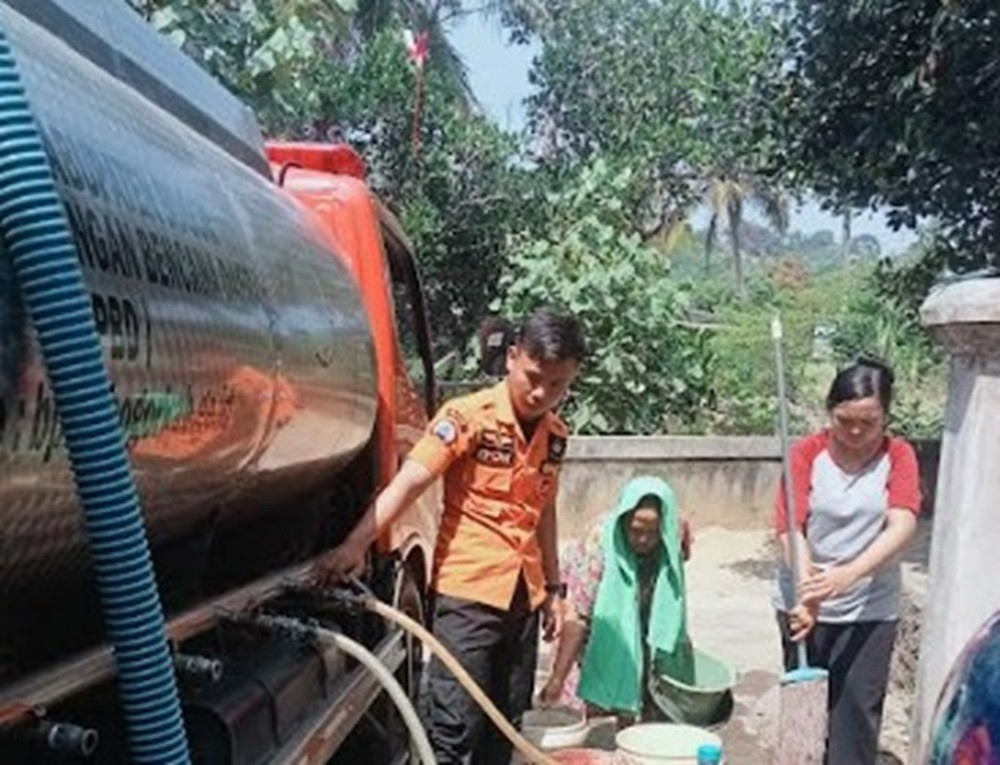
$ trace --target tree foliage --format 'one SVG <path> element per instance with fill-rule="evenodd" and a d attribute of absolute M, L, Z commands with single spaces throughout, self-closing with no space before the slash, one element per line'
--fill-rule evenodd
<path fill-rule="evenodd" d="M 891 414 L 893 427 L 904 435 L 914 438 L 934 438 L 942 432 L 947 387 L 946 355 L 932 340 L 920 323 L 918 310 L 928 271 L 938 259 L 934 255 L 925 258 L 923 248 L 919 247 L 903 264 L 882 261 L 867 270 L 859 287 L 851 293 L 847 304 L 838 319 L 832 345 L 837 360 L 843 362 L 863 356 L 879 358 L 892 365 L 896 377 L 895 398 Z"/>
<path fill-rule="evenodd" d="M 781 85 L 788 113 L 787 130 L 777 156 L 800 180 L 833 201 L 861 208 L 872 204 L 884 207 L 895 226 L 912 226 L 923 217 L 937 220 L 952 268 L 965 270 L 991 264 L 1000 246 L 1000 5 L 990 0 L 947 1 L 937 0 L 841 0 L 796 0 L 791 4 L 789 70 Z"/>
<path fill-rule="evenodd" d="M 158 28 L 252 107 L 269 138 L 350 142 L 368 163 L 370 184 L 402 220 L 416 248 L 428 287 L 431 322 L 439 351 L 462 346 L 496 295 L 510 235 L 522 222 L 524 172 L 512 161 L 517 147 L 512 139 L 474 109 L 464 82 L 464 67 L 447 45 L 443 30 L 430 27 L 463 7 L 459 0 L 443 3 L 361 1 L 356 10 L 344 0 L 245 0 L 237 4 L 220 0 L 134 0 Z M 413 140 L 418 78 L 403 42 L 403 30 L 415 20 L 417 31 L 429 30 L 431 45 L 422 83 L 419 117 L 419 141 Z"/>
<path fill-rule="evenodd" d="M 774 433 L 774 379 L 768 325 L 775 309 L 784 314 L 794 415 L 800 426 L 821 424 L 823 395 L 836 366 L 863 351 L 893 361 L 900 380 L 896 422 L 909 436 L 931 434 L 939 422 L 944 368 L 915 319 L 918 302 L 945 257 L 968 266 L 985 263 L 1000 239 L 998 98 L 1000 13 L 983 0 L 959 4 L 937 0 L 787 0 L 786 17 L 774 15 L 781 3 L 728 0 L 492 0 L 481 6 L 461 0 L 128 0 L 252 107 L 270 137 L 349 141 L 365 156 L 372 186 L 402 220 L 421 261 L 438 352 L 464 349 L 488 308 L 515 318 L 546 304 L 569 309 L 585 320 L 594 351 L 565 411 L 575 431 L 586 433 Z M 447 20 L 482 7 L 500 16 L 514 36 L 538 40 L 526 136 L 508 136 L 477 111 L 462 64 L 447 40 Z M 818 192 L 838 212 L 879 202 L 901 226 L 925 216 L 938 219 L 937 238 L 910 262 L 876 266 L 878 240 L 828 232 L 786 234 L 784 202 L 788 190 Z M 424 73 L 418 146 L 413 134 L 418 76 L 401 41 L 404 29 L 429 32 L 430 56 Z M 741 277 L 734 282 L 705 260 L 721 230 Z M 705 205 L 715 226 L 695 237 L 690 213 Z M 748 220 L 743 212 L 755 203 L 771 226 Z"/>
<path fill-rule="evenodd" d="M 498 307 L 504 314 L 517 319 L 540 305 L 556 305 L 575 314 L 585 323 L 592 352 L 565 413 L 576 433 L 657 433 L 689 426 L 709 395 L 703 332 L 684 325 L 687 296 L 671 279 L 669 264 L 625 225 L 626 214 L 620 199 L 632 183 L 631 170 L 617 170 L 599 159 L 583 168 L 576 182 L 546 199 L 548 236 L 517 241 L 504 282 L 505 299 Z"/>
<path fill-rule="evenodd" d="M 719 173 L 710 178 L 705 196 L 711 215 L 705 239 L 705 274 L 710 272 L 710 255 L 716 243 L 719 228 L 724 224 L 728 233 L 738 296 L 746 298 L 746 292 L 743 257 L 743 246 L 744 210 L 749 205 L 754 205 L 762 212 L 778 235 L 783 235 L 787 232 L 789 215 L 787 199 L 769 186 L 748 175 Z"/>
<path fill-rule="evenodd" d="M 667 3 L 656 0 L 561 0 L 546 4 L 547 11 L 532 24 L 543 49 L 530 75 L 537 92 L 529 100 L 531 125 L 536 137 L 550 139 L 552 152 L 585 159 L 594 154 L 647 158 L 663 175 L 673 175 L 684 168 L 710 167 L 744 160 L 752 143 L 746 134 L 755 108 L 750 85 L 774 52 L 768 26 L 760 24 L 761 16 L 733 2 L 722 8 L 696 0 L 677 0 Z"/>
<path fill-rule="evenodd" d="M 756 86 L 776 64 L 778 30 L 753 3 L 711 3 L 701 0 L 559 0 L 530 15 L 527 24 L 543 45 L 530 75 L 537 89 L 529 101 L 530 128 L 545 162 L 574 163 L 598 156 L 634 167 L 639 187 L 629 199 L 629 223 L 646 237 L 682 224 L 695 204 L 718 201 L 720 189 L 727 192 L 718 216 L 728 221 L 737 280 L 742 291 L 742 266 L 738 235 L 743 203 L 778 198 L 765 166 L 773 139 L 775 114 Z"/>
<path fill-rule="evenodd" d="M 329 80 L 331 70 L 347 59 L 351 52 L 351 13 L 354 7 L 346 0 L 248 0 L 236 4 L 224 0 L 129 0 L 153 25 L 246 102 L 271 134 L 323 132 L 326 107 L 323 84 Z"/>
<path fill-rule="evenodd" d="M 793 260 L 776 261 L 770 272 L 749 282 L 751 301 L 738 302 L 716 282 L 700 284 L 694 295 L 695 306 L 712 306 L 716 321 L 708 342 L 711 398 L 697 425 L 698 432 L 774 434 L 776 405 L 773 351 L 768 329 L 772 315 L 780 311 L 785 327 L 785 346 L 792 418 L 795 430 L 803 431 L 825 426 L 829 420 L 824 405 L 828 388 L 837 370 L 861 356 L 879 358 L 892 365 L 897 375 L 891 425 L 896 432 L 910 438 L 932 438 L 940 435 L 946 394 L 947 369 L 942 352 L 935 348 L 916 317 L 916 301 L 903 305 L 894 296 L 904 282 L 922 278 L 923 260 L 916 252 L 902 265 L 855 260 L 834 270 L 811 274 Z"/>

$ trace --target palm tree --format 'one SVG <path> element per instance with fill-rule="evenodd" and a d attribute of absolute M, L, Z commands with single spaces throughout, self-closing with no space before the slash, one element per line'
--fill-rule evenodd
<path fill-rule="evenodd" d="M 478 3 L 467 0 L 359 0 L 355 17 L 355 25 L 362 39 L 368 39 L 396 18 L 415 32 L 424 32 L 428 35 L 429 61 L 452 85 L 470 106 L 476 105 L 465 63 L 449 39 L 449 28 L 456 19 L 475 14 L 481 14 L 488 17 L 501 18 L 518 12 L 521 6 L 519 0 L 484 0 Z"/>
<path fill-rule="evenodd" d="M 841 237 L 841 257 L 844 264 L 846 264 L 850 256 L 852 239 L 852 214 L 850 208 L 843 208 L 841 215 L 842 230 Z"/>
<path fill-rule="evenodd" d="M 724 225 L 729 236 L 738 295 L 741 300 L 746 298 L 745 280 L 740 235 L 740 230 L 746 205 L 753 205 L 763 214 L 768 223 L 782 235 L 787 231 L 789 219 L 788 203 L 783 194 L 759 178 L 746 174 L 730 172 L 720 172 L 709 177 L 703 197 L 709 204 L 711 215 L 705 242 L 705 265 L 707 273 L 710 266 L 711 252 L 716 243 L 720 225 Z"/>
<path fill-rule="evenodd" d="M 447 37 L 448 25 L 461 11 L 461 3 L 447 0 L 361 0 L 358 4 L 355 20 L 355 26 L 362 40 L 368 40 L 388 25 L 397 20 L 416 33 L 426 33 L 428 38 L 428 54 L 429 66 L 433 66 L 470 105 L 475 104 L 466 66 L 458 52 Z"/>

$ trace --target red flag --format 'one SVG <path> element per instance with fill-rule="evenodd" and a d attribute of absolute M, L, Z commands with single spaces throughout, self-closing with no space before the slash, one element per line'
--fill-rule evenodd
<path fill-rule="evenodd" d="M 408 59 L 412 62 L 416 69 L 415 98 L 413 121 L 413 146 L 415 155 L 419 155 L 420 147 L 420 120 L 423 97 L 423 74 L 424 64 L 428 55 L 429 39 L 426 31 L 414 36 L 411 30 L 407 29 L 403 33 L 404 43 L 406 47 Z"/>
<path fill-rule="evenodd" d="M 415 36 L 408 30 L 404 33 L 407 49 L 408 59 L 418 68 L 422 68 L 426 59 L 428 54 L 429 40 L 427 32 L 422 32 Z"/>

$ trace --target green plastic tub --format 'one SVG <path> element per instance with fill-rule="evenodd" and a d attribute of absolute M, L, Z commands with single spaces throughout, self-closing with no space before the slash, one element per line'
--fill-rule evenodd
<path fill-rule="evenodd" d="M 649 683 L 650 694 L 661 711 L 674 722 L 703 727 L 710 727 L 722 724 L 729 718 L 733 707 L 732 690 L 737 680 L 736 670 L 717 657 L 693 647 L 682 659 L 660 658 L 657 663 L 657 669 Z"/>

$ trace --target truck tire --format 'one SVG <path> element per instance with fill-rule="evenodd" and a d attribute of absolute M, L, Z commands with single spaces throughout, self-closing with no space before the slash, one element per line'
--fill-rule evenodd
<path fill-rule="evenodd" d="M 425 626 L 427 611 L 424 593 L 425 587 L 419 572 L 421 567 L 414 563 L 412 557 L 400 567 L 396 583 L 394 598 L 394 607 Z M 421 719 L 426 720 L 423 705 L 425 694 L 422 693 L 422 680 L 424 676 L 423 644 L 408 633 L 405 637 L 407 658 L 399 672 L 398 678 L 416 707 Z M 408 746 L 410 754 L 409 762 L 415 765 L 419 762 L 411 742 Z M 403 725 L 394 710 L 393 715 L 394 727 Z M 401 735 L 408 736 L 404 726 Z"/>

